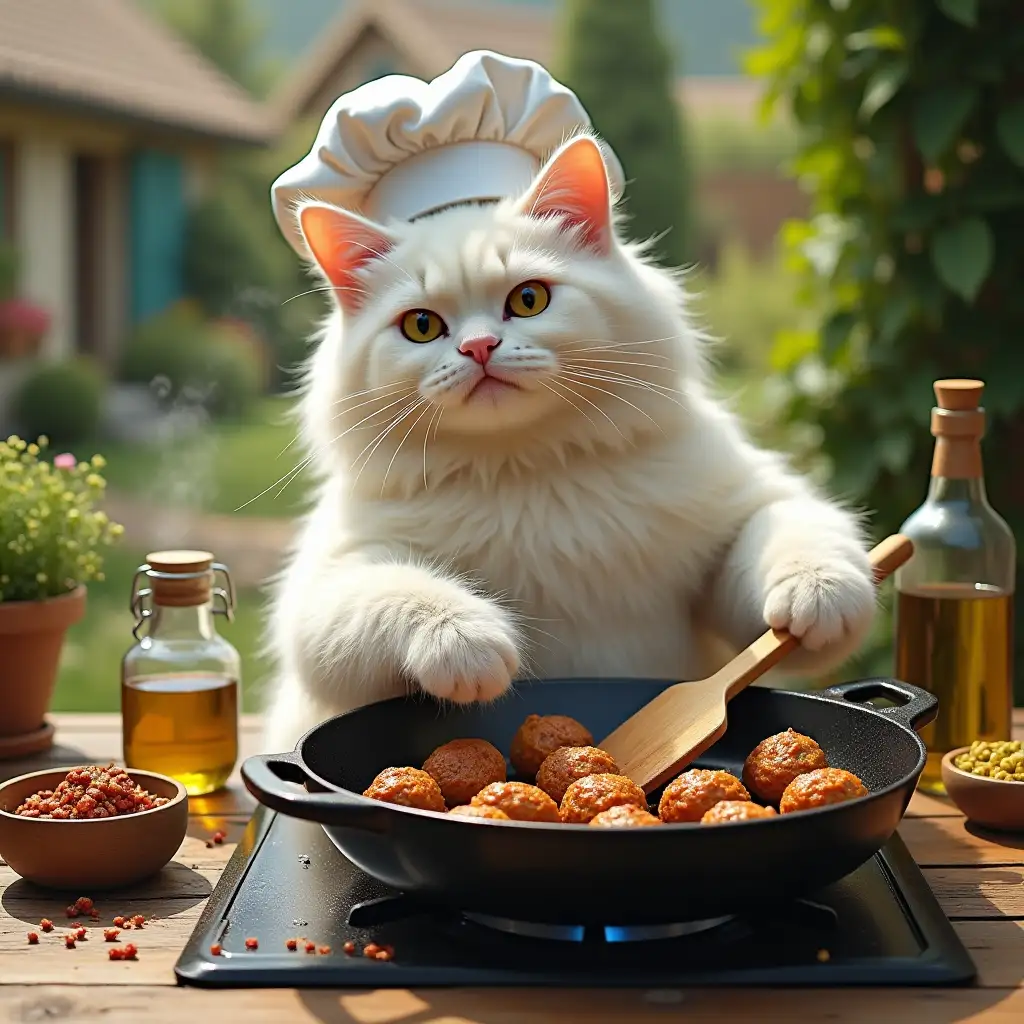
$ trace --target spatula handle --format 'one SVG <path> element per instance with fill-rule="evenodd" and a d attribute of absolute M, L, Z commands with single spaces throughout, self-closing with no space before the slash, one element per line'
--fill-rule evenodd
<path fill-rule="evenodd" d="M 769 630 L 743 651 L 712 677 L 724 682 L 728 679 L 725 689 L 726 701 L 730 700 L 800 645 L 800 641 L 785 630 Z M 912 556 L 914 549 L 912 541 L 906 536 L 896 534 L 888 537 L 873 548 L 869 554 L 876 584 L 882 582 Z"/>

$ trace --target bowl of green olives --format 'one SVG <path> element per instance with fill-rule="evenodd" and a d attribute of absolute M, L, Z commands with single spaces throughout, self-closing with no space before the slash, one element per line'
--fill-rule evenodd
<path fill-rule="evenodd" d="M 950 751 L 943 758 L 941 765 L 942 780 L 948 796 L 969 820 L 980 826 L 1001 831 L 1024 832 L 1024 744 L 1018 741 L 979 741 Z"/>

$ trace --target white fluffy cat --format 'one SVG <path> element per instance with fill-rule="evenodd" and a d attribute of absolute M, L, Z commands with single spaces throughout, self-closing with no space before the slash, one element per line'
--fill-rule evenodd
<path fill-rule="evenodd" d="M 788 628 L 804 641 L 786 667 L 801 671 L 824 670 L 852 653 L 869 631 L 875 605 L 872 574 L 857 519 L 747 439 L 734 417 L 706 393 L 701 341 L 690 321 L 679 276 L 653 266 L 639 247 L 618 240 L 602 152 L 591 137 L 569 139 L 549 160 L 525 197 L 499 204 L 454 207 L 409 223 L 378 225 L 321 203 L 305 203 L 297 212 L 303 235 L 337 301 L 311 363 L 301 409 L 304 438 L 320 491 L 274 594 L 271 643 L 279 666 L 267 713 L 267 748 L 289 750 L 304 731 L 331 715 L 417 687 L 438 699 L 465 702 L 497 698 L 520 676 L 699 678 L 720 667 L 723 641 L 736 650 L 770 626 Z"/>

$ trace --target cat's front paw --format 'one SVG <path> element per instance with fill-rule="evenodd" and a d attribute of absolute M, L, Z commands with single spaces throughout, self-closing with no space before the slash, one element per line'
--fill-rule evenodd
<path fill-rule="evenodd" d="M 520 666 L 515 630 L 509 618 L 496 606 L 485 599 L 473 596 L 463 606 L 431 616 L 417 627 L 411 638 L 405 664 L 406 670 L 425 691 L 438 698 L 460 703 L 492 700 L 508 690 Z"/>
<path fill-rule="evenodd" d="M 843 559 L 811 562 L 795 561 L 782 567 L 769 578 L 764 608 L 764 620 L 773 629 L 785 629 L 800 640 L 803 648 L 812 652 L 835 646 L 851 652 L 866 638 L 873 621 L 876 598 L 871 567 L 865 556 L 862 562 Z"/>

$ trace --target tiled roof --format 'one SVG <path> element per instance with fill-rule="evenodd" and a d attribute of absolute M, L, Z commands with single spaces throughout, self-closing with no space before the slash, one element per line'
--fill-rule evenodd
<path fill-rule="evenodd" d="M 270 119 L 264 108 L 169 30 L 139 9 L 132 0 L 0 0 L 0 103 L 5 93 L 72 105 L 224 139 L 251 142 L 267 142 L 273 133 Z"/>

